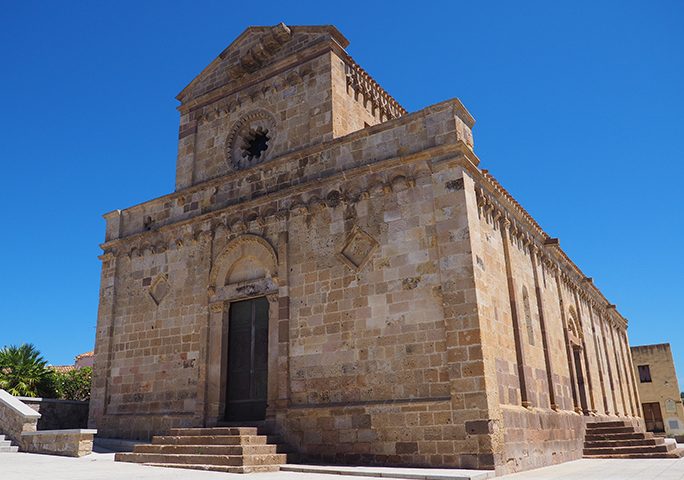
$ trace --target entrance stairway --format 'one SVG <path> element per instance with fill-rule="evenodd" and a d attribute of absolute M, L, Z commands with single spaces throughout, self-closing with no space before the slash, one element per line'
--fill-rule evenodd
<path fill-rule="evenodd" d="M 7 440 L 4 435 L 0 435 L 0 453 L 13 453 L 18 451 L 18 447 L 16 446 L 12 446 L 12 445 L 11 441 Z"/>
<path fill-rule="evenodd" d="M 611 421 L 609 422 L 599 422 L 587 424 L 583 454 L 584 458 L 679 458 L 684 456 L 684 449 L 677 448 L 676 443 L 666 443 L 663 438 L 655 437 L 649 432 L 638 432 L 634 426 L 623 421 Z"/>
<path fill-rule="evenodd" d="M 171 429 L 166 436 L 154 436 L 151 444 L 136 445 L 132 453 L 116 453 L 115 461 L 139 463 L 153 466 L 206 470 L 233 473 L 271 472 L 279 470 L 279 465 L 287 462 L 287 454 L 283 452 L 279 437 L 275 436 L 259 435 L 257 427 L 216 427 L 212 428 L 181 428 Z"/>

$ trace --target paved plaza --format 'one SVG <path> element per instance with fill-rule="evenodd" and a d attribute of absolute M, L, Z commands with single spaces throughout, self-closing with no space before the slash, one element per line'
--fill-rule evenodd
<path fill-rule="evenodd" d="M 348 470 L 354 474 L 332 474 L 285 472 L 242 475 L 166 468 L 150 467 L 136 464 L 113 462 L 113 454 L 97 453 L 81 458 L 70 458 L 21 453 L 0 454 L 0 479 L 5 480 L 134 480 L 214 480 L 234 478 L 244 480 L 335 480 L 369 478 L 359 476 L 363 468 Z M 632 480 L 667 480 L 684 479 L 684 459 L 620 460 L 583 459 L 558 465 L 496 478 L 511 480 Z M 383 471 L 383 477 L 388 479 L 388 474 L 395 478 L 417 479 L 426 478 L 424 469 L 374 469 Z M 469 478 L 481 480 L 481 474 L 471 471 L 474 475 L 469 477 L 462 474 L 463 470 L 451 470 L 455 474 L 449 475 L 446 470 L 432 470 L 431 480 L 451 480 Z"/>

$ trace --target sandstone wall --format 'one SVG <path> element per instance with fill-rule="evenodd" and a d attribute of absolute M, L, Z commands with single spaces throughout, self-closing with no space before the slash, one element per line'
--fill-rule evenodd
<path fill-rule="evenodd" d="M 222 177 L 124 210 L 111 212 L 105 216 L 107 221 L 106 242 L 160 229 L 168 225 L 179 224 L 212 212 L 231 213 L 241 210 L 236 206 L 248 209 L 270 201 L 276 209 L 289 208 L 293 202 L 303 201 L 295 195 L 307 191 L 305 185 L 356 169 L 357 174 L 369 172 L 358 169 L 387 159 L 396 159 L 416 155 L 431 148 L 455 144 L 459 141 L 466 141 L 471 133 L 467 123 L 473 121 L 459 102 L 455 100 L 441 103 L 424 110 L 355 132 L 332 141 L 285 155 L 264 164 L 258 168 L 231 172 Z"/>
<path fill-rule="evenodd" d="M 386 119 L 379 108 L 375 107 L 373 102 L 351 86 L 350 76 L 353 68 L 348 59 L 343 59 L 335 53 L 331 53 L 331 88 L 333 117 L 332 122 L 334 136 L 339 137 L 379 123 Z"/>
<path fill-rule="evenodd" d="M 474 172 L 472 184 L 477 194 L 478 208 L 472 212 L 473 259 L 486 372 L 485 386 L 492 405 L 490 411 L 491 419 L 497 426 L 493 433 L 493 448 L 498 471 L 508 472 L 581 457 L 584 415 L 617 415 L 633 419 L 639 416 L 633 380 L 625 368 L 628 358 L 625 325 L 601 297 L 595 297 L 586 287 L 593 288 L 590 280 L 565 269 L 575 267 L 566 258 L 555 242 L 550 240 L 505 193 L 497 198 L 490 196 L 496 185 L 487 184 L 492 177 L 486 172 L 481 176 Z M 583 426 L 569 430 L 569 425 Z M 583 399 L 581 383 L 585 386 Z"/>
<path fill-rule="evenodd" d="M 276 333 L 291 353 L 277 361 L 290 361 L 291 383 L 285 374 L 275 381 L 280 391 L 290 391 L 294 405 L 306 405 L 316 394 L 322 402 L 387 401 L 397 398 L 443 402 L 450 397 L 452 381 L 445 372 L 445 332 L 438 262 L 432 179 L 425 161 L 432 157 L 426 149 L 459 140 L 460 107 L 450 101 L 410 117 L 393 120 L 374 138 L 376 126 L 334 141 L 324 151 L 278 159 L 266 168 L 236 172 L 209 186 L 199 187 L 108 215 L 107 237 L 115 252 L 104 255 L 91 423 L 99 428 L 102 436 L 144 438 L 171 427 L 206 422 L 207 409 L 220 409 L 206 389 L 215 366 L 207 345 L 209 276 L 216 260 L 229 241 L 245 233 L 257 234 L 289 259 L 280 276 L 281 285 L 292 284 L 289 296 L 280 296 L 286 320 L 292 320 L 288 334 L 280 328 Z M 378 244 L 366 269 L 354 267 L 355 252 L 346 261 L 340 253 L 358 230 Z M 385 163 L 372 173 L 362 165 L 370 160 Z M 477 337 L 468 338 L 466 348 L 476 348 Z M 151 213 L 154 219 L 148 231 L 143 222 Z M 476 384 L 471 385 L 471 398 L 479 396 Z M 480 411 L 466 420 L 487 417 Z M 263 190 L 274 192 L 271 197 L 263 197 Z"/>
<path fill-rule="evenodd" d="M 83 429 L 87 427 L 89 411 L 89 401 L 79 401 L 37 398 L 23 397 L 19 397 L 20 400 L 41 415 L 37 423 L 37 430 Z"/>
<path fill-rule="evenodd" d="M 287 152 L 332 139 L 331 119 L 332 107 L 329 96 L 331 88 L 330 67 L 330 54 L 324 54 L 293 69 L 274 76 L 263 82 L 254 96 L 247 96 L 241 91 L 217 101 L 217 113 L 197 121 L 195 112 L 183 114 L 181 118 L 181 129 L 187 121 L 196 123 L 196 132 L 194 136 L 193 169 L 192 173 L 193 183 L 198 183 L 230 172 L 235 168 L 226 160 L 228 144 L 236 124 L 243 116 L 264 111 L 277 122 L 277 127 L 269 130 L 269 148 L 265 154 L 274 159 Z"/>

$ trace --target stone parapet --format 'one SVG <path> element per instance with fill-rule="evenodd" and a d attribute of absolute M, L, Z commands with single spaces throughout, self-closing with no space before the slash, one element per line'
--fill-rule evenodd
<path fill-rule="evenodd" d="M 502 405 L 502 424 L 497 427 L 503 432 L 501 448 L 497 454 L 497 475 L 506 474 L 557 464 L 582 458 L 583 454 L 585 431 L 588 423 L 614 421 L 615 417 L 603 415 L 587 416 L 567 411 L 555 411 L 547 409 L 528 409 L 518 406 Z M 620 419 L 638 430 L 643 431 L 643 420 L 638 417 L 621 417 Z"/>
<path fill-rule="evenodd" d="M 37 423 L 41 415 L 19 400 L 5 391 L 0 389 L 0 432 L 13 442 L 20 445 L 22 436 L 25 433 L 35 432 L 37 428 Z"/>
<path fill-rule="evenodd" d="M 21 435 L 21 448 L 23 452 L 74 457 L 79 457 L 87 455 L 92 452 L 93 440 L 97 430 L 91 429 L 71 429 L 69 430 L 51 430 L 26 432 Z"/>
<path fill-rule="evenodd" d="M 24 397 L 17 397 L 17 399 L 28 406 L 32 409 L 41 414 L 41 418 L 37 421 L 37 429 L 42 430 L 73 429 L 76 428 L 86 428 L 88 420 L 89 401 L 82 401 L 40 398 Z"/>
<path fill-rule="evenodd" d="M 51 402 L 38 398 L 15 397 L 0 388 L 0 432 L 13 442 L 19 446 L 20 450 L 24 452 L 57 455 L 78 457 L 92 453 L 93 439 L 98 430 L 71 429 L 61 430 L 36 430 L 42 415 L 22 400 L 32 403 L 34 407 Z M 87 413 L 87 402 L 76 402 L 86 404 L 86 415 Z M 73 404 L 74 402 L 63 401 L 67 404 Z M 52 402 L 61 402 L 57 399 Z"/>

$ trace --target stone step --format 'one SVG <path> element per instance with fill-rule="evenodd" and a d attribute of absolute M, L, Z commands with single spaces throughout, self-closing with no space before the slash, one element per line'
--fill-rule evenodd
<path fill-rule="evenodd" d="M 618 454 L 602 455 L 598 454 L 594 455 L 583 455 L 587 458 L 624 459 L 647 459 L 654 458 L 652 459 L 663 458 L 680 458 L 684 457 L 684 449 L 679 448 L 665 452 L 645 453 L 623 454 Z"/>
<path fill-rule="evenodd" d="M 210 428 L 173 428 L 169 430 L 168 435 L 173 436 L 201 436 L 246 435 L 254 436 L 258 435 L 258 431 L 257 427 L 212 427 Z"/>
<path fill-rule="evenodd" d="M 200 444 L 207 445 L 263 445 L 267 444 L 268 438 L 264 436 L 240 435 L 219 435 L 215 436 L 156 436 L 152 438 L 152 444 L 165 444 L 188 445 L 196 445 Z"/>
<path fill-rule="evenodd" d="M 286 463 L 288 457 L 284 454 L 231 455 L 209 455 L 187 454 L 133 453 L 117 453 L 114 460 L 123 462 L 142 463 L 169 464 L 235 466 L 244 466 L 275 465 Z"/>
<path fill-rule="evenodd" d="M 629 440 L 646 439 L 650 439 L 654 437 L 645 433 L 632 433 L 623 433 L 601 434 L 588 434 L 584 437 L 586 441 L 594 441 L 617 440 Z"/>
<path fill-rule="evenodd" d="M 585 441 L 585 448 L 619 447 L 636 446 L 663 445 L 665 441 L 662 439 L 637 439 L 615 440 L 593 441 Z"/>
<path fill-rule="evenodd" d="M 148 453 L 171 454 L 187 454 L 210 455 L 245 455 L 268 454 L 277 454 L 277 445 L 270 445 L 266 444 L 262 445 L 203 445 L 199 444 L 195 445 L 173 445 L 154 444 L 150 445 L 137 445 L 133 453 Z"/>
<path fill-rule="evenodd" d="M 624 446 L 616 447 L 616 446 L 596 448 L 584 448 L 583 453 L 585 456 L 602 455 L 610 455 L 617 454 L 615 455 L 633 454 L 664 453 L 675 449 L 664 444 L 665 445 L 635 446 Z"/>
<path fill-rule="evenodd" d="M 631 433 L 636 433 L 633 427 L 624 426 L 622 427 L 597 427 L 587 430 L 586 434 L 589 435 L 608 434 Z"/>
<path fill-rule="evenodd" d="M 590 430 L 603 428 L 624 427 L 628 425 L 623 421 L 611 421 L 607 422 L 602 422 L 588 423 L 586 426 L 587 430 Z"/>
<path fill-rule="evenodd" d="M 18 451 L 18 446 L 0 446 L 0 453 L 17 453 Z"/>
<path fill-rule="evenodd" d="M 583 452 L 583 456 L 588 458 L 678 458 L 682 455 L 676 448 L 676 444 L 666 444 L 663 439 L 654 438 L 652 434 L 640 432 L 633 426 L 621 421 L 612 421 L 610 422 L 599 422 L 587 425 Z"/>
<path fill-rule="evenodd" d="M 146 463 L 143 465 L 158 467 L 192 469 L 197 470 L 212 471 L 230 473 L 251 473 L 274 472 L 279 471 L 279 465 L 268 465 L 246 466 L 221 466 L 213 465 L 191 464 L 168 464 L 164 463 L 160 464 L 156 463 Z"/>

